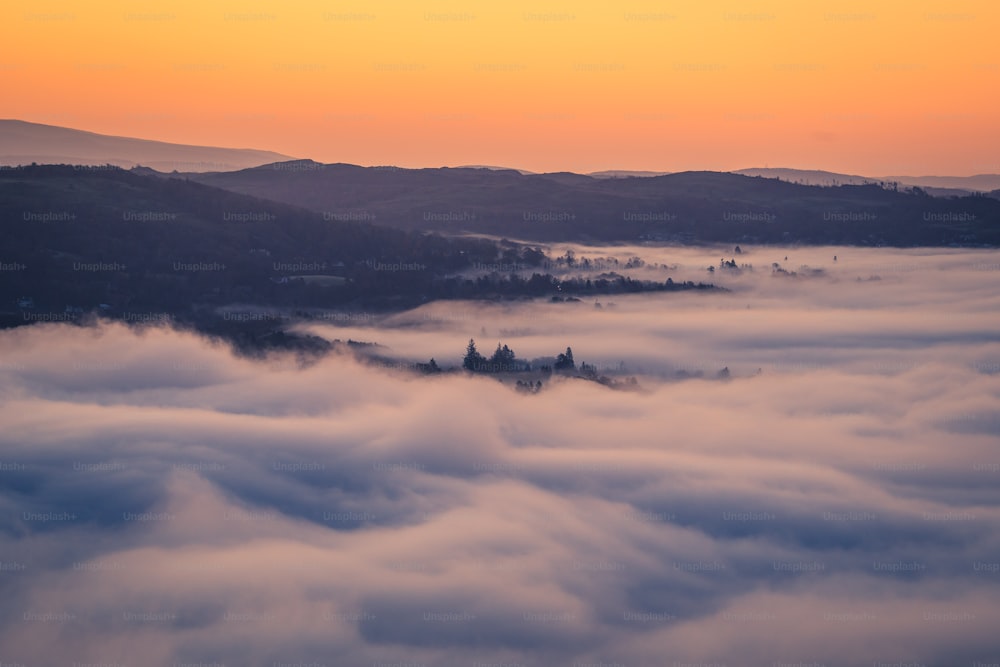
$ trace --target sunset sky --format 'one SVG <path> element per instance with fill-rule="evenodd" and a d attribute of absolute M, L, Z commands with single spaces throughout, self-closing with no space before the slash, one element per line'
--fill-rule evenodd
<path fill-rule="evenodd" d="M 996 2 L 777 2 L 470 2 L 196 1 L 86 2 L 4 2 L 0 10 L 0 117 L 183 143 L 267 149 L 326 162 L 420 166 L 491 164 L 541 171 L 736 169 L 755 166 L 814 168 L 870 175 L 1000 173 L 1000 54 L 996 47 L 1000 8 Z"/>

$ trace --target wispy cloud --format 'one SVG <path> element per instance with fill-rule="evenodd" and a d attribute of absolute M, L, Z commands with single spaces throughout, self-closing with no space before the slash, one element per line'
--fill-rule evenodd
<path fill-rule="evenodd" d="M 755 272 L 720 279 L 732 293 L 615 299 L 614 309 L 586 303 L 491 306 L 437 304 L 368 326 L 310 327 L 329 336 L 379 341 L 403 357 L 455 365 L 469 335 L 489 346 L 500 337 L 525 358 L 573 346 L 578 358 L 611 366 L 623 360 L 645 391 L 615 392 L 590 382 L 556 381 L 529 397 L 487 378 L 410 376 L 335 355 L 304 368 L 288 357 L 253 362 L 192 334 L 157 327 L 138 332 L 113 324 L 94 330 L 51 324 L 0 332 L 0 588 L 0 661 L 28 664 L 464 664 L 920 664 L 996 662 L 1000 555 L 1000 353 L 997 274 L 975 268 L 996 256 L 985 252 L 855 250 L 754 250 Z M 667 249 L 664 259 L 694 273 L 719 260 L 707 252 Z M 771 277 L 770 262 L 825 268 L 818 278 Z M 725 364 L 734 372 L 732 381 L 676 380 L 677 369 L 714 371 Z"/>

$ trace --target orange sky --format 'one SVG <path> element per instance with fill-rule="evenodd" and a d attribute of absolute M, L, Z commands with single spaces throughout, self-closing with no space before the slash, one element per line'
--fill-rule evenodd
<path fill-rule="evenodd" d="M 502 3 L 395 0 L 344 1 L 162 0 L 9 2 L 0 4 L 0 116 L 108 133 L 186 143 L 268 149 L 321 161 L 416 166 L 495 164 L 544 171 L 731 169 L 755 166 L 818 168 L 871 175 L 1000 173 L 1000 49 L 1000 4 L 993 1 L 838 1 L 556 2 L 508 0 Z"/>

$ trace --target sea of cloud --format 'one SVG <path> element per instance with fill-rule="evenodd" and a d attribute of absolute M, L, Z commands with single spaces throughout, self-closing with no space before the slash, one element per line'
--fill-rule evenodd
<path fill-rule="evenodd" d="M 923 665 L 1000 663 L 1000 255 L 993 251 L 829 248 L 752 248 L 735 258 L 754 270 L 706 272 L 732 249 L 606 248 L 577 253 L 626 258 L 632 253 L 659 265 L 632 273 L 650 279 L 709 280 L 729 290 L 609 297 L 575 303 L 434 303 L 392 317 L 360 313 L 299 329 L 332 338 L 378 342 L 387 357 L 457 367 L 470 336 L 488 353 L 500 339 L 528 360 L 573 348 L 577 360 L 638 377 L 640 391 L 616 391 L 586 380 L 553 379 L 537 394 L 525 395 L 493 379 L 454 373 L 427 376 L 363 363 L 337 352 L 306 366 L 290 354 L 244 359 L 219 342 L 164 327 L 37 325 L 0 332 L 0 663 L 30 665 L 446 665 L 450 666 Z M 772 261 L 797 275 L 773 274 Z"/>

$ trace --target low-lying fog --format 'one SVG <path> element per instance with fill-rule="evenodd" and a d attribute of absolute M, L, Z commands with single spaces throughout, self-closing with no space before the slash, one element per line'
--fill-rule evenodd
<path fill-rule="evenodd" d="M 993 251 L 829 248 L 656 249 L 576 249 L 577 257 L 640 256 L 649 266 L 628 271 L 637 278 L 711 281 L 730 290 L 609 297 L 572 303 L 435 303 L 392 317 L 344 312 L 339 325 L 314 322 L 297 327 L 323 337 L 378 342 L 395 358 L 458 366 L 470 336 L 487 355 L 501 340 L 525 360 L 573 348 L 575 359 L 636 376 L 643 391 L 623 392 L 580 380 L 553 378 L 538 394 L 524 395 L 493 379 L 456 373 L 427 376 L 365 365 L 338 353 L 303 368 L 290 354 L 253 362 L 191 333 L 108 325 L 92 329 L 46 323 L 0 333 L 0 662 L 25 664 L 434 665 L 593 665 L 960 664 L 1000 662 L 1000 254 Z M 753 265 L 753 271 L 718 268 L 720 258 Z M 677 372 L 704 372 L 704 379 L 681 379 Z M 728 366 L 731 380 L 713 378 Z"/>

